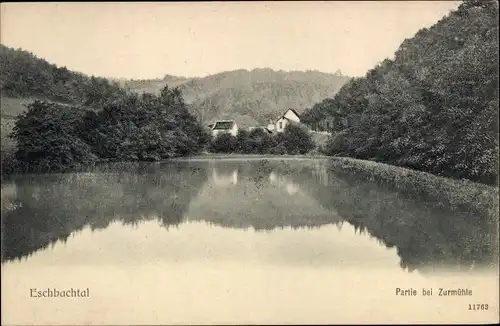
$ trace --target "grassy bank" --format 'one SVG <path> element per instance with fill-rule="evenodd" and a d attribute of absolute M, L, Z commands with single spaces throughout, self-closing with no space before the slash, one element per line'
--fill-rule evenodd
<path fill-rule="evenodd" d="M 435 204 L 437 208 L 450 209 L 458 209 L 467 210 L 478 213 L 474 216 L 489 218 L 498 221 L 499 213 L 499 191 L 498 186 L 494 187 L 466 180 L 458 180 L 437 176 L 427 173 L 375 162 L 348 158 L 332 157 L 331 160 L 333 170 L 338 174 L 347 175 L 351 178 L 376 182 L 378 184 L 396 191 L 407 197 L 423 200 L 427 202 Z"/>
<path fill-rule="evenodd" d="M 1 96 L 0 99 L 0 107 L 1 129 L 0 139 L 1 147 L 1 151 L 7 153 L 11 153 L 15 151 L 15 141 L 9 137 L 9 136 L 13 129 L 15 122 L 15 120 L 18 115 L 26 110 L 26 104 L 32 100 L 28 98 L 14 98 Z"/>
<path fill-rule="evenodd" d="M 175 159 L 179 160 L 202 160 L 206 159 L 229 160 L 256 160 L 260 159 L 281 160 L 296 160 L 321 159 L 330 161 L 329 167 L 335 174 L 362 182 L 372 182 L 385 188 L 393 190 L 405 197 L 424 201 L 430 203 L 439 209 L 452 210 L 456 209 L 470 211 L 472 215 L 476 216 L 481 219 L 486 218 L 497 221 L 499 217 L 499 187 L 494 187 L 466 180 L 459 180 L 437 176 L 428 173 L 371 161 L 340 157 L 332 157 L 318 154 L 296 155 L 227 154 L 205 153 L 192 157 Z"/>
<path fill-rule="evenodd" d="M 284 155 L 266 154 L 248 154 L 234 153 L 226 154 L 205 152 L 198 155 L 186 157 L 174 158 L 171 160 L 188 160 L 211 159 L 222 159 L 220 160 L 229 159 L 266 159 L 320 159 L 331 159 L 331 157 L 321 154 L 313 152 L 306 154 L 289 155 L 283 154 Z"/>

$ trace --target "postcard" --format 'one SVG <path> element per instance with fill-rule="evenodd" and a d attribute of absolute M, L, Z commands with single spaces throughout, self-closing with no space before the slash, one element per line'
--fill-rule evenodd
<path fill-rule="evenodd" d="M 499 275 L 498 2 L 466 0 L 462 1 L 198 2 L 2 3 L 0 48 L 1 124 L 1 311 L 2 325 L 152 325 L 385 324 L 482 324 L 499 322 Z"/>

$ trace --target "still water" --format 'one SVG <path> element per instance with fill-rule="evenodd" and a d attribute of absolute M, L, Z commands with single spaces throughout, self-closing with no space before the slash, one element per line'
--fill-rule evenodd
<path fill-rule="evenodd" d="M 292 159 L 210 160 L 206 159 L 147 164 L 112 164 L 77 173 L 17 176 L 2 183 L 2 324 L 182 324 L 361 323 L 498 322 L 498 290 L 497 221 L 467 208 L 446 208 L 438 202 L 420 199 L 372 182 L 359 180 L 335 170 L 326 159 Z M 35 298 L 31 289 L 43 290 L 49 289 L 88 289 L 89 298 Z M 472 296 L 439 296 L 439 288 L 471 290 Z M 418 291 L 416 296 L 395 294 L 398 288 Z M 483 304 L 483 310 L 469 310 L 469 304 Z M 422 296 L 423 288 L 434 291 L 432 295 Z"/>

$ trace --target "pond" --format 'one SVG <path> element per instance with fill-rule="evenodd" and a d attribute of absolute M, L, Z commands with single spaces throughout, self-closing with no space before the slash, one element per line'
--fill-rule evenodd
<path fill-rule="evenodd" d="M 286 323 L 489 322 L 498 320 L 498 289 L 497 222 L 463 208 L 446 208 L 370 181 L 363 181 L 337 171 L 327 159 L 240 159 L 183 160 L 147 164 L 126 163 L 102 165 L 84 172 L 16 176 L 2 183 L 2 324 L 269 324 Z M 66 290 L 74 288 L 89 297 L 52 298 L 39 296 L 45 290 Z M 440 289 L 447 290 L 470 295 L 439 296 Z M 478 311 L 469 305 L 482 304 Z"/>

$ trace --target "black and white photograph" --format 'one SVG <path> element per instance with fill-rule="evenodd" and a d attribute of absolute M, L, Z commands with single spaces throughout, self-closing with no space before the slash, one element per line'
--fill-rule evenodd
<path fill-rule="evenodd" d="M 339 1 L 1 2 L 0 6 L 1 202 L 1 325 L 229 325 L 340 324 L 494 324 L 499 322 L 499 3 L 493 0 L 454 1 Z"/>

